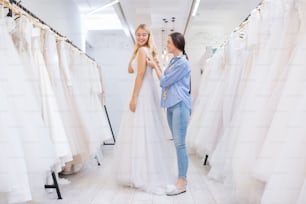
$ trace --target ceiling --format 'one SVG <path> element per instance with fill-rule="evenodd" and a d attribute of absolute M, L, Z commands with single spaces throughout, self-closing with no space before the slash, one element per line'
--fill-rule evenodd
<path fill-rule="evenodd" d="M 227 39 L 230 34 L 248 15 L 262 0 L 201 0 L 196 16 L 191 16 L 191 13 L 193 5 L 196 0 L 119 0 L 120 3 L 102 10 L 103 14 L 115 12 L 118 14 L 121 21 L 132 37 L 137 24 L 144 23 L 151 25 L 157 45 L 161 48 L 162 36 L 162 28 L 166 26 L 167 34 L 173 26 L 176 31 L 185 33 L 186 41 L 186 50 L 194 63 L 199 61 L 204 52 L 206 46 L 218 47 L 220 45 Z M 82 12 L 86 13 L 113 1 L 111 0 L 73 0 L 79 7 Z M 171 22 L 173 16 L 175 18 L 175 22 Z M 168 23 L 164 23 L 163 19 L 167 19 Z"/>

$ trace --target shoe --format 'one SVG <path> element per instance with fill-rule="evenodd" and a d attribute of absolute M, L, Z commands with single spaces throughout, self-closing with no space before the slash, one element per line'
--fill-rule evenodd
<path fill-rule="evenodd" d="M 186 189 L 180 189 L 174 188 L 174 189 L 166 193 L 167 196 L 175 196 L 186 192 Z"/>

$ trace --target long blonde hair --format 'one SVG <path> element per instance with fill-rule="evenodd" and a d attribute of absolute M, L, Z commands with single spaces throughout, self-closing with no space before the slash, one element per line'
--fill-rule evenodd
<path fill-rule="evenodd" d="M 150 53 L 153 58 L 153 59 L 158 66 L 159 64 L 158 53 L 154 40 L 152 33 L 149 27 L 145 24 L 141 24 L 136 28 L 135 32 L 135 36 L 139 29 L 141 29 L 145 30 L 148 34 L 148 40 L 145 45 L 146 46 L 150 47 L 149 48 Z M 136 42 L 135 45 L 134 50 L 132 55 L 132 59 L 134 59 L 140 47 Z"/>

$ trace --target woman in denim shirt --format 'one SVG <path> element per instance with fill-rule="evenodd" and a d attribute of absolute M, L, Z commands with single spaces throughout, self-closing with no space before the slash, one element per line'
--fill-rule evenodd
<path fill-rule="evenodd" d="M 167 108 L 167 116 L 168 122 L 174 141 L 176 149 L 178 169 L 178 177 L 176 185 L 176 188 L 170 190 L 167 194 L 168 196 L 177 195 L 186 192 L 188 161 L 188 155 L 186 145 L 186 132 L 192 106 L 192 101 L 190 93 L 190 67 L 187 56 L 185 52 L 185 41 L 184 36 L 180 33 L 176 32 L 168 35 L 167 46 L 168 52 L 174 55 L 163 74 L 157 65 L 151 60 L 147 58 L 147 63 L 153 68 L 155 69 L 157 75 L 160 80 L 160 85 L 162 89 L 161 104 L 162 107 Z"/>

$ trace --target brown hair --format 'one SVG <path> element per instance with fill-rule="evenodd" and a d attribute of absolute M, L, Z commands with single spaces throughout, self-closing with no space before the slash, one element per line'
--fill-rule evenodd
<path fill-rule="evenodd" d="M 178 32 L 173 32 L 175 33 L 171 33 L 169 36 L 171 37 L 173 43 L 176 48 L 183 52 L 183 55 L 185 55 L 187 60 L 188 60 L 188 56 L 186 52 L 185 51 L 185 40 L 184 35 Z"/>

